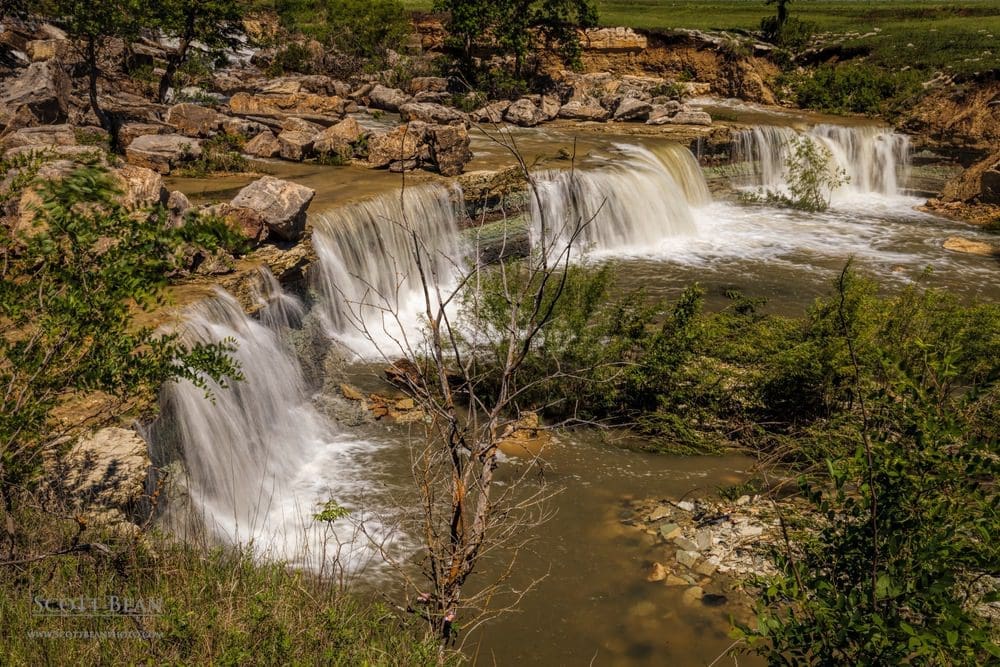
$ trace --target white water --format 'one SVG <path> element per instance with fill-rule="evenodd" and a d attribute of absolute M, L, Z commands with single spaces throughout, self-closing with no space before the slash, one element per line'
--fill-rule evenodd
<path fill-rule="evenodd" d="M 421 312 L 426 312 L 426 301 L 420 278 L 422 269 L 431 284 L 445 288 L 452 282 L 471 251 L 459 232 L 459 221 L 464 212 L 460 191 L 433 185 L 408 188 L 403 195 L 392 193 L 314 216 L 313 244 L 319 257 L 319 270 L 315 282 L 328 332 L 363 357 L 396 357 L 418 345 Z M 436 303 L 437 296 L 431 295 L 431 303 Z"/>
<path fill-rule="evenodd" d="M 850 127 L 822 124 L 805 131 L 779 126 L 760 126 L 741 132 L 734 141 L 734 163 L 752 162 L 757 186 L 787 192 L 788 186 L 787 164 L 791 142 L 800 136 L 809 139 L 830 150 L 832 167 L 842 169 L 850 180 L 833 194 L 834 202 L 858 195 L 878 195 L 893 197 L 900 195 L 907 178 L 909 166 L 909 138 L 885 128 L 873 126 L 860 126 Z"/>
<path fill-rule="evenodd" d="M 548 244 L 557 255 L 579 229 L 579 247 L 598 254 L 631 251 L 658 245 L 668 239 L 697 235 L 697 228 L 692 207 L 709 203 L 711 198 L 701 170 L 690 151 L 679 146 L 668 144 L 655 151 L 632 145 L 615 145 L 618 153 L 594 169 L 551 172 L 541 175 L 538 182 L 540 203 L 532 201 L 532 243 L 538 245 L 544 235 Z"/>
<path fill-rule="evenodd" d="M 355 520 L 364 512 L 364 479 L 371 473 L 366 462 L 377 446 L 340 432 L 312 406 L 300 368 L 281 332 L 292 314 L 300 312 L 301 304 L 288 295 L 274 293 L 273 276 L 266 275 L 265 286 L 272 291 L 262 319 L 277 323 L 280 329 L 272 329 L 248 317 L 230 295 L 222 291 L 190 308 L 182 333 L 186 344 L 233 341 L 244 379 L 222 387 L 208 379 L 212 400 L 206 399 L 205 391 L 186 381 L 168 384 L 163 392 L 164 417 L 170 420 L 184 453 L 193 507 L 214 539 L 226 543 L 254 544 L 256 553 L 318 570 L 331 568 L 331 540 L 351 541 L 355 523 L 345 519 L 329 527 L 311 519 L 323 502 L 333 499 L 354 512 Z M 340 550 L 338 566 L 349 572 L 361 568 L 374 555 L 360 540 Z"/>

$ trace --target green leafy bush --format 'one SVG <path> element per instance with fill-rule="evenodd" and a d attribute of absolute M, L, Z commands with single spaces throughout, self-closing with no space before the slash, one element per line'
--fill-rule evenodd
<path fill-rule="evenodd" d="M 832 192 L 848 182 L 846 171 L 835 164 L 831 151 L 824 145 L 806 136 L 799 136 L 789 142 L 786 164 L 788 187 L 789 192 L 770 190 L 754 193 L 742 193 L 743 201 L 764 203 L 816 213 L 829 209 Z"/>
<path fill-rule="evenodd" d="M 920 73 L 913 71 L 894 71 L 874 66 L 861 64 L 842 64 L 838 65 L 822 65 L 810 73 L 785 75 L 778 82 L 790 88 L 795 102 L 801 107 L 836 113 L 857 113 L 871 115 L 890 113 L 904 101 L 920 92 Z"/>
<path fill-rule="evenodd" d="M 202 145 L 201 155 L 196 159 L 187 161 L 184 167 L 176 172 L 179 176 L 201 178 L 213 173 L 243 173 L 248 171 L 250 167 L 249 159 L 241 152 L 246 140 L 241 136 L 225 133 L 219 133 L 205 141 Z"/>

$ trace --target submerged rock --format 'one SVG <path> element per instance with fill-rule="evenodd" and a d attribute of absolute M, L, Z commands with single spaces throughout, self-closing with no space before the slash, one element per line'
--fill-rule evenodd
<path fill-rule="evenodd" d="M 1000 246 L 996 246 L 987 242 L 959 237 L 950 237 L 944 241 L 943 246 L 945 249 L 961 253 L 992 257 L 1000 257 Z"/>

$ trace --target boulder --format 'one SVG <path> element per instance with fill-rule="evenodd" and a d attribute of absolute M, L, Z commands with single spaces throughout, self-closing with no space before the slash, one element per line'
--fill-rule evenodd
<path fill-rule="evenodd" d="M 267 116 L 304 115 L 318 114 L 326 116 L 342 116 L 345 112 L 346 103 L 344 99 L 336 96 L 325 96 L 308 93 L 296 93 L 284 95 L 253 95 L 241 92 L 230 98 L 229 107 L 234 114 Z"/>
<path fill-rule="evenodd" d="M 74 65 L 82 61 L 79 51 L 74 46 L 73 42 L 67 39 L 40 39 L 29 41 L 26 45 L 25 51 L 32 62 L 56 61 L 68 65 Z"/>
<path fill-rule="evenodd" d="M 169 108 L 165 116 L 166 122 L 177 130 L 181 134 L 192 137 L 207 137 L 219 130 L 224 119 L 220 114 L 213 109 L 190 103 L 180 103 Z"/>
<path fill-rule="evenodd" d="M 103 429 L 79 440 L 70 450 L 64 460 L 66 469 L 61 476 L 70 497 L 76 499 L 84 507 L 100 507 L 113 508 L 128 512 L 137 509 L 143 499 L 151 467 L 147 443 L 133 430 L 112 427 Z"/>
<path fill-rule="evenodd" d="M 167 125 L 155 123 L 148 123 L 133 122 L 123 124 L 119 130 L 119 142 L 124 146 L 128 146 L 135 139 L 140 136 L 146 135 L 167 134 L 173 133 L 173 129 Z"/>
<path fill-rule="evenodd" d="M 28 66 L 19 77 L 5 80 L 0 97 L 0 127 L 11 128 L 61 123 L 66 121 L 71 87 L 69 78 L 58 64 L 51 62 L 36 62 Z"/>
<path fill-rule="evenodd" d="M 689 82 L 680 82 L 676 85 L 680 86 L 682 93 L 682 97 L 686 98 L 706 96 L 710 94 L 712 89 L 710 83 L 702 82 Z"/>
<path fill-rule="evenodd" d="M 263 215 L 259 212 L 250 208 L 236 207 L 226 203 L 220 203 L 202 209 L 200 214 L 219 218 L 226 222 L 229 227 L 237 232 L 253 247 L 257 247 L 266 235 L 267 226 Z"/>
<path fill-rule="evenodd" d="M 226 134 L 234 136 L 240 136 L 247 139 L 251 139 L 264 132 L 270 130 L 268 126 L 259 122 L 241 118 L 226 118 L 222 123 L 222 129 Z"/>
<path fill-rule="evenodd" d="M 471 116 L 476 122 L 485 123 L 499 123 L 504 119 L 504 115 L 511 105 L 511 101 L 502 100 L 490 104 L 472 112 Z"/>
<path fill-rule="evenodd" d="M 646 120 L 653 108 L 649 102 L 634 98 L 626 97 L 619 104 L 614 114 L 613 118 L 617 121 Z"/>
<path fill-rule="evenodd" d="M 441 77 L 415 77 L 410 81 L 409 88 L 410 94 L 415 95 L 426 92 L 431 93 L 447 93 L 448 89 L 448 79 Z"/>
<path fill-rule="evenodd" d="M 419 155 L 423 137 L 422 128 L 418 131 L 406 126 L 400 126 L 388 132 L 370 135 L 368 142 L 368 166 L 375 168 L 387 167 L 394 162 L 403 162 L 416 159 Z"/>
<path fill-rule="evenodd" d="M 707 126 L 712 124 L 712 118 L 708 113 L 699 111 L 681 111 L 669 119 L 669 123 L 673 124 L 696 125 L 700 125 Z"/>
<path fill-rule="evenodd" d="M 405 122 L 416 120 L 428 123 L 445 124 L 458 124 L 467 125 L 468 117 L 462 112 L 438 104 L 428 103 L 411 102 L 399 106 L 400 118 Z"/>
<path fill-rule="evenodd" d="M 428 128 L 427 133 L 432 159 L 436 166 L 439 173 L 445 176 L 457 176 L 463 172 L 465 166 L 473 157 L 470 147 L 470 136 L 465 126 L 451 125 L 436 125 Z"/>
<path fill-rule="evenodd" d="M 957 177 L 951 180 L 945 185 L 942 195 L 942 199 L 947 202 L 958 202 L 1000 205 L 1000 152 L 994 152 L 991 156 L 970 167 Z"/>
<path fill-rule="evenodd" d="M 393 88 L 388 88 L 377 83 L 367 95 L 369 102 L 369 106 L 374 108 L 392 112 L 398 112 L 401 106 L 410 101 L 410 97 L 406 93 L 401 90 Z"/>
<path fill-rule="evenodd" d="M 557 97 L 549 95 L 541 95 L 538 105 L 543 121 L 550 121 L 557 118 L 560 110 L 561 104 L 560 100 Z"/>
<path fill-rule="evenodd" d="M 163 179 L 161 174 L 151 169 L 127 163 L 113 172 L 120 183 L 122 192 L 121 201 L 128 208 L 132 209 L 149 207 L 155 204 L 165 202 L 169 195 L 163 184 Z"/>
<path fill-rule="evenodd" d="M 354 118 L 345 118 L 343 121 L 324 130 L 314 137 L 314 149 L 317 154 L 323 154 L 334 153 L 342 156 L 349 157 L 353 154 L 353 145 L 364 136 L 365 131 Z"/>
<path fill-rule="evenodd" d="M 314 146 L 313 139 L 316 134 L 315 132 L 298 130 L 284 130 L 279 134 L 277 138 L 280 156 L 284 159 L 296 161 L 301 161 L 312 156 Z"/>
<path fill-rule="evenodd" d="M 294 241 L 300 238 L 305 228 L 306 211 L 316 192 L 310 188 L 294 183 L 269 176 L 265 176 L 243 188 L 231 202 L 232 207 L 250 209 L 259 213 L 272 234 L 280 239 Z"/>
<path fill-rule="evenodd" d="M 507 122 L 524 127 L 532 127 L 537 125 L 544 120 L 544 115 L 540 109 L 529 99 L 525 98 L 521 98 L 509 106 L 506 110 L 503 117 Z"/>
<path fill-rule="evenodd" d="M 293 131 L 310 133 L 314 135 L 322 131 L 325 126 L 297 117 L 290 117 L 283 120 L 280 125 L 281 129 L 285 131 Z"/>
<path fill-rule="evenodd" d="M 647 119 L 646 123 L 650 125 L 662 125 L 668 123 L 673 116 L 683 109 L 682 105 L 676 101 L 672 100 L 661 104 L 652 106 Z"/>
<path fill-rule="evenodd" d="M 48 146 L 72 146 L 78 142 L 72 126 L 63 124 L 64 125 L 49 125 L 19 129 L 0 140 L 0 149 L 5 150 L 27 146 L 43 147 Z"/>
<path fill-rule="evenodd" d="M 263 158 L 273 158 L 279 156 L 281 151 L 281 146 L 278 140 L 270 130 L 266 130 L 258 134 L 244 145 L 243 150 L 246 154 L 256 157 Z"/>
<path fill-rule="evenodd" d="M 959 237 L 950 237 L 943 242 L 943 247 L 950 251 L 989 257 L 1000 257 L 1000 246 L 995 246 L 987 242 Z"/>
<path fill-rule="evenodd" d="M 169 214 L 169 221 L 172 228 L 180 227 L 184 224 L 185 216 L 192 208 L 188 197 L 183 193 L 179 191 L 173 191 L 169 193 L 166 203 L 166 208 Z"/>
<path fill-rule="evenodd" d="M 595 121 L 602 122 L 607 120 L 610 116 L 610 112 L 595 101 L 582 101 L 572 100 L 560 108 L 559 117 L 572 120 Z"/>
<path fill-rule="evenodd" d="M 140 135 L 130 142 L 126 149 L 126 159 L 131 164 L 151 169 L 162 174 L 167 174 L 174 167 L 183 162 L 201 157 L 201 144 L 195 139 L 176 134 Z"/>

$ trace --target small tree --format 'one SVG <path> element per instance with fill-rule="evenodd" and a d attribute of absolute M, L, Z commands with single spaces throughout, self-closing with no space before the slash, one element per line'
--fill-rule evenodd
<path fill-rule="evenodd" d="M 765 5 L 776 5 L 777 12 L 776 17 L 777 29 L 780 31 L 785 25 L 789 17 L 788 5 L 792 0 L 766 0 Z"/>
<path fill-rule="evenodd" d="M 138 34 L 145 8 L 138 0 L 94 0 L 90 2 L 80 2 L 76 0 L 51 0 L 42 6 L 68 31 L 69 35 L 82 43 L 83 57 L 88 72 L 88 94 L 91 107 L 101 126 L 111 134 L 113 144 L 117 144 L 118 122 L 102 108 L 99 97 L 98 82 L 100 76 L 99 55 L 106 42 L 113 38 L 120 38 L 128 42 Z"/>
<path fill-rule="evenodd" d="M 153 27 L 162 31 L 165 37 L 176 40 L 177 44 L 168 55 L 166 68 L 158 86 L 158 100 L 164 102 L 179 67 L 185 62 L 192 44 L 197 41 L 206 48 L 213 50 L 235 46 L 238 42 L 244 5 L 237 0 L 163 0 L 154 4 L 152 9 Z"/>
<path fill-rule="evenodd" d="M 811 212 L 819 212 L 827 210 L 830 205 L 833 191 L 849 182 L 846 170 L 835 163 L 832 152 L 823 144 L 808 136 L 798 136 L 787 143 L 784 149 L 788 191 L 770 190 L 743 194 L 744 201 L 761 202 Z"/>

